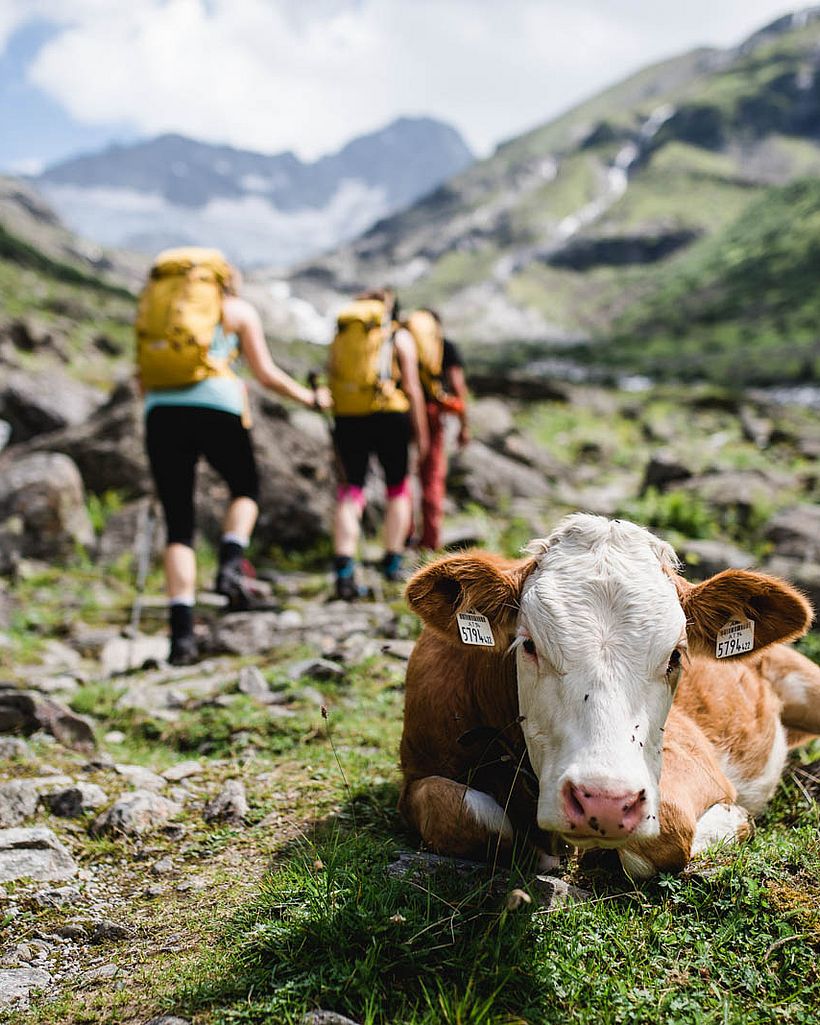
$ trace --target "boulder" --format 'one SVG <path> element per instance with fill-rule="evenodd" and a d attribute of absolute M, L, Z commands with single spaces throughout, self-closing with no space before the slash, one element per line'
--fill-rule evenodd
<path fill-rule="evenodd" d="M 765 532 L 765 538 L 773 544 L 777 554 L 797 558 L 808 561 L 820 561 L 820 506 L 806 504 L 781 510 L 768 523 Z"/>
<path fill-rule="evenodd" d="M 799 559 L 777 555 L 767 561 L 763 568 L 765 572 L 789 581 L 797 587 L 811 602 L 815 610 L 820 611 L 820 562 L 809 562 Z"/>
<path fill-rule="evenodd" d="M 466 448 L 453 456 L 450 462 L 448 477 L 448 490 L 453 497 L 461 501 L 472 501 L 490 510 L 500 510 L 512 498 L 540 498 L 550 496 L 551 490 L 550 485 L 543 474 L 530 467 L 506 458 L 479 441 L 472 441 Z"/>
<path fill-rule="evenodd" d="M 29 878 L 39 881 L 56 881 L 70 879 L 77 873 L 77 867 L 69 853 L 51 830 L 43 827 L 0 829 L 0 883 L 25 878 Z"/>
<path fill-rule="evenodd" d="M 0 537 L 0 548 L 11 548 L 17 555 L 48 560 L 64 558 L 73 555 L 78 544 L 87 547 L 94 543 L 94 533 L 85 504 L 85 491 L 76 465 L 67 456 L 53 452 L 43 452 L 9 460 L 9 456 L 15 452 L 13 447 L 0 463 L 0 523 L 13 524 L 12 532 L 5 530 L 5 543 Z"/>
<path fill-rule="evenodd" d="M 477 399 L 471 404 L 469 412 L 471 430 L 473 437 L 486 444 L 491 445 L 498 442 L 515 430 L 515 422 L 508 402 L 496 397 L 486 397 Z"/>
<path fill-rule="evenodd" d="M 652 454 L 646 466 L 641 487 L 641 495 L 651 486 L 663 491 L 671 484 L 677 484 L 692 477 L 693 471 L 682 459 L 673 452 L 667 449 L 659 449 Z"/>
<path fill-rule="evenodd" d="M 7 374 L 0 390 L 0 416 L 11 425 L 11 442 L 17 443 L 45 433 L 85 422 L 105 399 L 102 393 L 82 383 L 62 370 L 50 368 L 36 372 L 13 371 Z"/>
<path fill-rule="evenodd" d="M 742 527 L 751 523 L 753 512 L 775 506 L 781 498 L 782 493 L 796 486 L 796 477 L 791 474 L 774 471 L 750 470 L 730 470 L 713 472 L 693 477 L 681 484 L 681 489 L 701 499 L 714 508 L 733 515 Z"/>
<path fill-rule="evenodd" d="M 701 540 L 691 539 L 679 545 L 677 553 L 684 562 L 687 576 L 697 579 L 704 579 L 730 568 L 747 569 L 755 565 L 756 560 L 754 556 L 727 542 L 715 540 Z"/>
<path fill-rule="evenodd" d="M 73 712 L 56 700 L 34 693 L 19 690 L 9 685 L 0 685 L 0 733 L 12 733 L 30 735 L 38 730 L 44 730 L 66 746 L 81 751 L 90 752 L 96 745 L 93 728 L 88 719 Z"/>
<path fill-rule="evenodd" d="M 134 555 L 144 540 L 146 530 L 151 534 L 151 557 L 157 561 L 161 556 L 166 542 L 164 521 L 161 515 L 147 519 L 152 500 L 146 497 L 128 503 L 109 516 L 98 539 L 96 551 L 97 559 L 103 563 L 114 563 L 125 553 Z"/>

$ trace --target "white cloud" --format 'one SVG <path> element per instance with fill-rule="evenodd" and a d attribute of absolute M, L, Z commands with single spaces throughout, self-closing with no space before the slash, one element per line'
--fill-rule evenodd
<path fill-rule="evenodd" d="M 30 77 L 84 124 L 130 123 L 145 134 L 173 131 L 268 152 L 291 148 L 304 157 L 315 157 L 402 114 L 428 113 L 453 121 L 479 151 L 546 119 L 642 65 L 699 44 L 728 46 L 785 10 L 778 0 L 631 0 L 506 0 L 240 0 L 131 0 L 127 5 L 111 0 L 0 0 L 0 44 L 23 18 L 38 14 L 59 23 L 63 29 L 42 49 L 29 71 Z"/>

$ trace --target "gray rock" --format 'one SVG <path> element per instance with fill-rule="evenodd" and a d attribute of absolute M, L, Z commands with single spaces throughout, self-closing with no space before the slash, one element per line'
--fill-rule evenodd
<path fill-rule="evenodd" d="M 189 1019 L 180 1017 L 175 1015 L 167 1015 L 163 1014 L 154 1017 L 145 1023 L 145 1025 L 192 1025 Z"/>
<path fill-rule="evenodd" d="M 592 893 L 574 886 L 556 877 L 545 875 L 537 875 L 533 883 L 534 894 L 540 907 L 547 909 L 552 909 L 575 903 L 581 902 L 591 899 Z"/>
<path fill-rule="evenodd" d="M 119 972 L 119 968 L 116 964 L 110 963 L 90 970 L 84 973 L 81 978 L 82 983 L 87 984 L 92 984 L 107 981 L 116 977 Z"/>
<path fill-rule="evenodd" d="M 108 798 L 104 790 L 96 784 L 83 782 L 78 782 L 72 786 L 52 791 L 43 795 L 41 799 L 52 814 L 62 817 L 78 817 L 89 811 L 102 807 L 107 803 Z"/>
<path fill-rule="evenodd" d="M 123 764 L 116 764 L 115 769 L 118 774 L 122 776 L 134 787 L 139 790 L 159 791 L 165 788 L 167 784 L 167 780 L 144 766 Z"/>
<path fill-rule="evenodd" d="M 781 510 L 769 522 L 765 531 L 765 538 L 773 544 L 778 555 L 793 557 L 808 561 L 820 562 L 820 506 L 807 504 Z"/>
<path fill-rule="evenodd" d="M 701 540 L 691 539 L 678 546 L 678 554 L 685 564 L 687 575 L 696 579 L 704 579 L 730 568 L 748 569 L 757 562 L 754 556 L 727 542 L 712 540 Z"/>
<path fill-rule="evenodd" d="M 29 780 L 14 780 L 0 785 L 0 828 L 6 828 L 19 825 L 35 814 L 38 802 L 38 787 Z"/>
<path fill-rule="evenodd" d="M 77 867 L 69 853 L 51 830 L 43 827 L 15 828 L 0 830 L 0 883 L 28 877 L 38 881 L 54 881 L 72 878 L 77 872 Z"/>
<path fill-rule="evenodd" d="M 88 752 L 95 748 L 95 739 L 92 725 L 88 719 L 75 713 L 54 699 L 30 692 L 21 691 L 12 687 L 0 685 L 0 733 L 21 733 L 28 736 L 40 729 L 53 736 L 62 744 L 73 749 Z"/>
<path fill-rule="evenodd" d="M 13 546 L 16 553 L 24 557 L 54 560 L 72 556 L 78 545 L 89 547 L 94 543 L 94 532 L 86 509 L 83 482 L 75 464 L 66 455 L 50 452 L 36 453 L 19 458 L 15 457 L 16 448 L 11 448 L 0 458 L 0 523 L 11 521 L 19 524 L 19 532 L 4 543 L 5 547 Z"/>
<path fill-rule="evenodd" d="M 782 493 L 796 486 L 796 475 L 774 471 L 742 470 L 712 472 L 694 477 L 682 483 L 681 489 L 702 500 L 714 508 L 732 513 L 741 525 L 747 524 L 755 510 L 776 505 Z"/>
<path fill-rule="evenodd" d="M 475 400 L 470 406 L 470 422 L 473 435 L 476 439 L 489 445 L 497 443 L 515 430 L 515 424 L 509 403 L 499 398 L 489 397 L 485 397 Z"/>
<path fill-rule="evenodd" d="M 96 552 L 97 558 L 102 563 L 116 562 L 124 553 L 132 553 L 136 550 L 138 541 L 146 536 L 144 531 L 151 530 L 151 557 L 155 560 L 159 559 L 166 543 L 164 520 L 160 518 L 151 520 L 150 524 L 146 524 L 146 518 L 152 500 L 146 497 L 127 503 L 108 518 L 98 540 Z"/>
<path fill-rule="evenodd" d="M 12 425 L 5 420 L 0 419 L 0 453 L 6 447 L 10 440 L 12 432 Z"/>
<path fill-rule="evenodd" d="M 234 779 L 226 781 L 218 794 L 206 804 L 203 815 L 206 821 L 220 820 L 238 824 L 243 821 L 248 812 L 248 806 L 244 784 L 239 780 Z"/>
<path fill-rule="evenodd" d="M 16 737 L 0 737 L 0 760 L 4 761 L 11 760 L 27 760 L 33 757 L 31 750 L 26 742 L 20 738 Z"/>
<path fill-rule="evenodd" d="M 321 658 L 303 660 L 293 665 L 289 670 L 288 674 L 290 679 L 295 681 L 307 678 L 322 680 L 342 680 L 346 674 L 344 667 L 333 661 Z"/>
<path fill-rule="evenodd" d="M 94 820 L 90 830 L 92 835 L 115 834 L 138 835 L 160 827 L 180 811 L 179 806 L 151 791 L 137 790 L 133 792 L 121 795 L 113 805 Z"/>
<path fill-rule="evenodd" d="M 103 403 L 104 395 L 61 370 L 51 368 L 35 372 L 13 371 L 7 374 L 0 392 L 0 415 L 10 424 L 13 442 L 18 443 L 34 436 L 84 422 Z"/>
<path fill-rule="evenodd" d="M 151 635 L 139 634 L 134 637 L 113 636 L 105 642 L 99 655 L 103 676 L 112 676 L 125 673 L 132 669 L 141 667 L 147 662 L 164 662 L 169 654 L 169 641 L 165 635 Z"/>
<path fill-rule="evenodd" d="M 238 612 L 224 615 L 216 623 L 213 629 L 211 641 L 212 650 L 244 655 L 263 654 L 278 646 L 284 639 L 279 628 L 279 614 L 274 612 Z"/>
<path fill-rule="evenodd" d="M 259 668 L 253 665 L 244 666 L 240 671 L 237 685 L 240 692 L 254 698 L 264 701 L 271 693 L 269 685 Z"/>
<path fill-rule="evenodd" d="M 666 449 L 659 449 L 652 454 L 645 468 L 641 489 L 641 494 L 651 487 L 664 491 L 669 485 L 676 485 L 693 476 L 693 470 L 675 453 Z"/>
<path fill-rule="evenodd" d="M 316 1009 L 305 1014 L 301 1020 L 301 1025 L 358 1025 L 358 1023 L 347 1017 L 336 1012 L 320 1009 Z"/>
<path fill-rule="evenodd" d="M 815 610 L 820 610 L 820 562 L 807 562 L 802 560 L 780 556 L 774 556 L 763 567 L 764 572 L 786 579 L 792 583 L 809 598 Z"/>
<path fill-rule="evenodd" d="M 197 761 L 189 760 L 177 764 L 168 768 L 162 773 L 162 777 L 169 782 L 178 782 L 193 776 L 202 774 L 204 769 L 201 763 Z"/>
<path fill-rule="evenodd" d="M 452 457 L 448 474 L 448 490 L 455 499 L 462 501 L 473 501 L 487 509 L 495 511 L 506 505 L 511 498 L 542 498 L 550 495 L 551 487 L 543 474 L 530 467 L 501 455 L 478 441 L 472 441 L 466 448 Z"/>
<path fill-rule="evenodd" d="M 128 939 L 132 939 L 136 936 L 136 932 L 132 927 L 106 919 L 94 922 L 89 938 L 89 942 L 96 945 L 111 942 L 120 942 Z"/>
<path fill-rule="evenodd" d="M 0 1008 L 14 1007 L 19 1011 L 28 1007 L 32 992 L 45 989 L 51 984 L 51 977 L 48 972 L 35 968 L 0 969 Z"/>

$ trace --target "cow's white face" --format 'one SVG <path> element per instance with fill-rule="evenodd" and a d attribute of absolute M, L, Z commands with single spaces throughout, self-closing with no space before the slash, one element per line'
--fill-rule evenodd
<path fill-rule="evenodd" d="M 529 547 L 540 559 L 522 589 L 516 651 L 520 713 L 530 761 L 539 780 L 538 827 L 559 833 L 576 846 L 618 846 L 629 839 L 657 836 L 663 731 L 679 675 L 681 655 L 685 652 L 685 618 L 673 581 L 666 571 L 677 564 L 672 548 L 634 524 L 578 514 L 565 521 L 554 535 Z"/>

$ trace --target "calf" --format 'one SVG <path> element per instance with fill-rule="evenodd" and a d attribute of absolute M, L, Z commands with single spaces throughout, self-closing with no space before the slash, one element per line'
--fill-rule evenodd
<path fill-rule="evenodd" d="M 682 579 L 672 547 L 632 523 L 578 513 L 563 520 L 550 537 L 532 542 L 520 561 L 473 551 L 443 558 L 419 570 L 407 584 L 406 599 L 425 624 L 408 666 L 401 762 L 404 778 L 399 809 L 429 847 L 441 853 L 480 858 L 509 845 L 521 833 L 544 854 L 565 847 L 616 847 L 625 870 L 634 877 L 679 870 L 698 852 L 716 840 L 746 836 L 750 817 L 762 810 L 776 789 L 790 743 L 820 732 L 820 669 L 783 644 L 804 634 L 812 619 L 809 603 L 787 583 L 758 573 L 729 570 L 695 586 Z"/>

